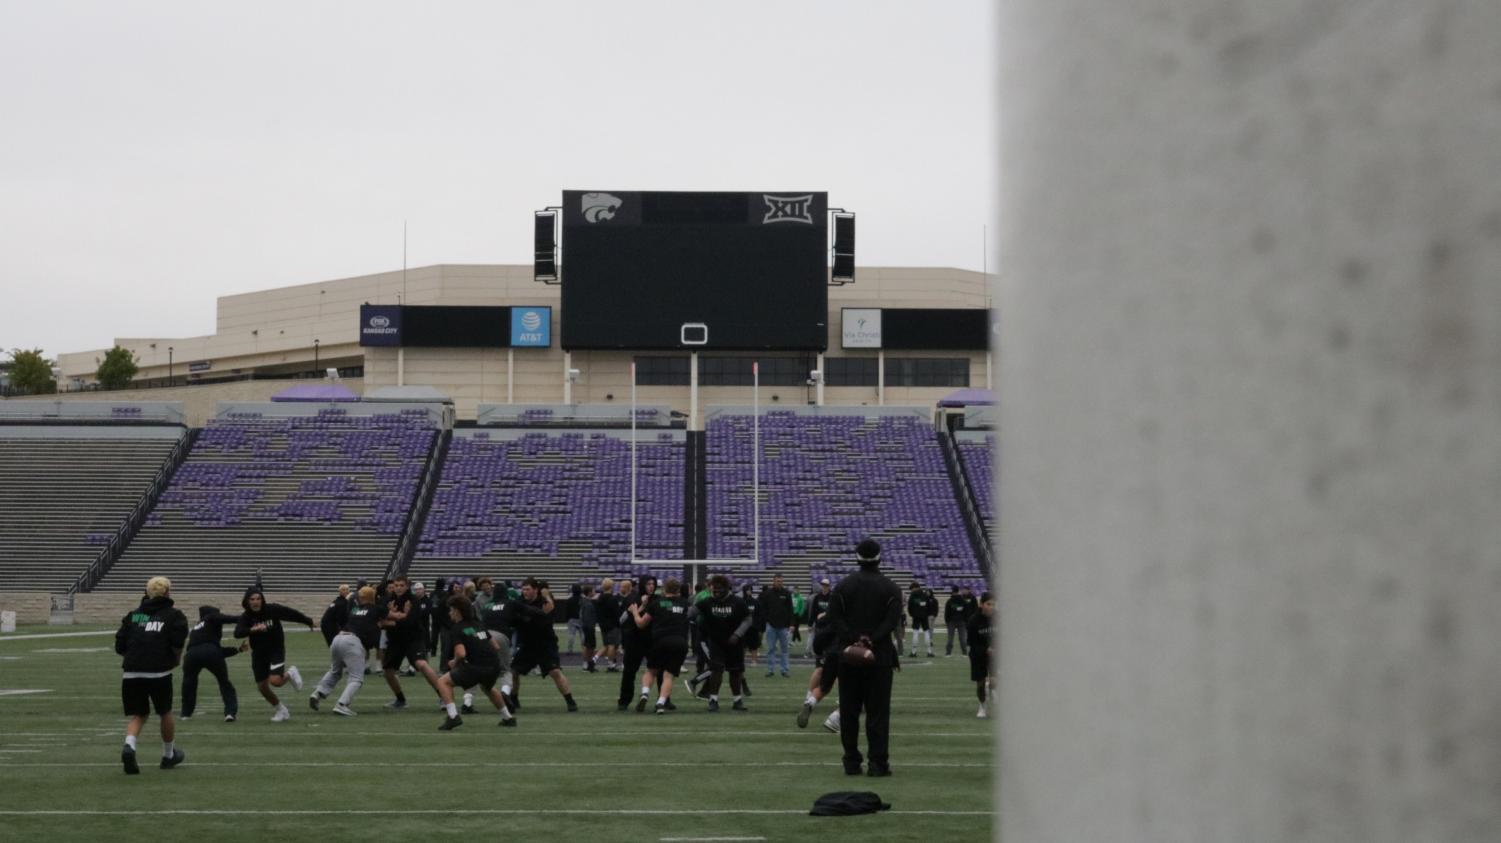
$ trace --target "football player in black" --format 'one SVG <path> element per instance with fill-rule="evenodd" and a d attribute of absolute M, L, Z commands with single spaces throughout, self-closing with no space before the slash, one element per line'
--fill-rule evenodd
<path fill-rule="evenodd" d="M 976 691 L 979 701 L 978 718 L 988 718 L 988 691 L 993 684 L 992 673 L 993 655 L 992 650 L 993 617 L 996 605 L 993 595 L 989 591 L 981 593 L 979 609 L 968 621 L 967 630 L 971 668 L 971 680 L 976 683 Z"/>
<path fill-rule="evenodd" d="M 742 687 L 745 665 L 744 637 L 754 621 L 742 599 L 732 593 L 728 578 L 723 575 L 713 575 L 709 582 L 709 594 L 690 609 L 690 620 L 696 620 L 701 631 L 699 645 L 707 665 L 707 676 L 700 675 L 689 681 L 696 694 L 697 681 L 707 681 L 708 711 L 719 711 L 719 692 L 724 673 L 729 672 L 734 710 L 745 710 Z"/>
<path fill-rule="evenodd" d="M 121 691 L 124 714 L 129 718 L 121 758 L 126 774 L 139 774 L 136 758 L 137 739 L 153 707 L 159 718 L 163 748 L 160 767 L 168 770 L 184 761 L 185 753 L 174 746 L 175 723 L 172 713 L 172 673 L 181 660 L 188 633 L 186 617 L 174 607 L 170 594 L 171 583 L 166 577 L 152 577 L 147 584 L 145 594 L 138 607 L 123 617 L 115 637 L 115 652 L 123 657 Z"/>
<path fill-rule="evenodd" d="M 462 724 L 462 718 L 454 702 L 453 693 L 455 687 L 468 689 L 479 686 L 501 714 L 500 726 L 514 727 L 516 723 L 496 685 L 501 673 L 500 646 L 494 635 L 481 624 L 475 616 L 471 602 L 463 596 L 456 596 L 448 600 L 448 618 L 453 646 L 453 657 L 448 671 L 439 678 L 438 691 L 446 713 L 445 721 L 438 727 L 447 732 Z"/>
<path fill-rule="evenodd" d="M 639 713 L 645 709 L 652 678 L 659 684 L 659 695 L 654 709 L 657 714 L 665 714 L 668 709 L 673 681 L 680 671 L 688 650 L 689 612 L 690 607 L 687 600 L 681 593 L 681 584 L 676 578 L 668 578 L 664 587 L 666 594 L 645 604 L 632 605 L 630 612 L 637 627 L 648 632 L 651 641 L 646 660 L 648 672 L 636 709 Z"/>
<path fill-rule="evenodd" d="M 301 691 L 303 680 L 296 666 L 287 664 L 282 620 L 293 621 L 307 626 L 311 630 L 317 627 L 312 619 L 293 608 L 265 601 L 264 595 L 259 586 L 251 586 L 241 600 L 244 610 L 233 633 L 235 638 L 249 638 L 253 676 L 262 695 L 274 708 L 272 722 L 282 722 L 290 719 L 290 712 L 271 688 L 280 687 L 290 681 L 294 689 Z"/>

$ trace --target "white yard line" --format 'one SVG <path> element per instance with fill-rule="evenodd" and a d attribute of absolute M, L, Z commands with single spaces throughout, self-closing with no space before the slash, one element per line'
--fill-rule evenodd
<path fill-rule="evenodd" d="M 10 634 L 0 635 L 0 642 L 16 640 L 27 640 L 76 637 L 114 635 L 114 630 L 103 630 L 99 631 L 75 632 L 60 633 L 17 634 Z"/>

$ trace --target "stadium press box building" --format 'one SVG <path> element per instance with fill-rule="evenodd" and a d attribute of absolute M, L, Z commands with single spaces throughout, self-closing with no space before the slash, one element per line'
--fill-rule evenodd
<path fill-rule="evenodd" d="M 958 388 L 993 388 L 995 361 L 990 351 L 992 301 L 986 275 L 975 271 L 933 267 L 860 267 L 854 283 L 828 287 L 822 347 L 789 348 L 771 338 L 766 348 L 718 348 L 714 342 L 721 334 L 712 318 L 705 325 L 706 339 L 690 332 L 650 348 L 603 347 L 578 334 L 565 347 L 564 312 L 566 287 L 538 283 L 531 265 L 436 265 L 219 297 L 215 333 L 201 337 L 118 338 L 113 342 L 134 352 L 140 366 L 134 385 L 161 388 L 134 392 L 132 399 L 184 400 L 192 424 L 203 424 L 217 400 L 262 400 L 290 385 L 288 378 L 339 378 L 356 393 L 386 386 L 429 386 L 452 398 L 458 419 L 473 420 L 480 404 L 625 404 L 631 400 L 631 363 L 636 363 L 636 401 L 671 408 L 695 422 L 694 411 L 712 404 L 750 404 L 752 361 L 759 364 L 759 399 L 763 407 L 807 405 L 930 405 Z M 94 372 L 105 349 L 60 354 L 60 398 L 97 398 Z M 647 311 L 663 303 L 645 296 L 638 304 Z"/>

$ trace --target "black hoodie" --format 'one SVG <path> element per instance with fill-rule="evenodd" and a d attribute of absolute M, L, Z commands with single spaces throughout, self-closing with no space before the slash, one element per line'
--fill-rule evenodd
<path fill-rule="evenodd" d="M 200 644 L 220 645 L 224 625 L 238 623 L 238 616 L 221 613 L 217 607 L 209 605 L 199 606 L 199 622 L 192 628 L 188 643 L 189 648 Z"/>
<path fill-rule="evenodd" d="M 178 664 L 188 633 L 187 619 L 182 612 L 174 608 L 172 598 L 163 596 L 155 598 L 143 598 L 139 606 L 123 617 L 115 639 L 115 651 L 124 657 L 122 666 L 125 678 L 162 676 L 170 674 Z"/>
<path fill-rule="evenodd" d="M 234 631 L 234 637 L 239 638 L 249 637 L 252 652 L 280 653 L 285 651 L 284 634 L 281 624 L 283 620 L 293 621 L 314 628 L 314 620 L 293 608 L 267 602 L 259 588 L 250 587 L 241 600 L 245 611 L 240 617 Z M 248 607 L 249 597 L 258 593 L 262 599 L 262 608 L 260 612 L 251 612 Z M 258 625 L 264 625 L 258 630 L 252 628 Z"/>

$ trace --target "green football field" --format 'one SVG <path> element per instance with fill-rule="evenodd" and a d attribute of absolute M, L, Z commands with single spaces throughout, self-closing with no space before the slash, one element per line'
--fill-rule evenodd
<path fill-rule="evenodd" d="M 498 834 L 518 840 L 644 841 L 739 840 L 979 841 L 992 839 L 992 721 L 978 719 L 966 658 L 909 659 L 895 680 L 891 745 L 893 777 L 880 779 L 843 775 L 838 737 L 818 727 L 833 701 L 822 703 L 806 731 L 794 726 L 812 666 L 794 662 L 792 678 L 765 678 L 762 665 L 751 668 L 750 712 L 723 711 L 711 714 L 684 689 L 674 695 L 679 711 L 663 716 L 616 711 L 619 674 L 586 674 L 567 656 L 564 667 L 582 711 L 570 715 L 548 679 L 533 675 L 523 679 L 518 729 L 501 729 L 487 701 L 454 732 L 440 732 L 436 698 L 420 677 L 403 679 L 412 706 L 400 712 L 382 708 L 391 696 L 380 676 L 367 677 L 351 719 L 308 709 L 307 696 L 327 665 L 326 649 L 317 633 L 288 634 L 289 660 L 298 665 L 308 685 L 300 694 L 284 689 L 292 720 L 277 724 L 251 681 L 248 654 L 228 660 L 241 701 L 239 721 L 226 724 L 214 677 L 201 673 L 198 712 L 178 726 L 177 743 L 188 757 L 176 770 L 159 770 L 160 737 L 154 716 L 139 741 L 140 776 L 125 776 L 118 761 L 125 720 L 120 713 L 119 664 L 110 634 L 42 638 L 18 636 L 90 631 L 85 627 L 30 627 L 0 638 L 0 839 L 418 840 L 422 834 Z M 839 790 L 874 790 L 893 808 L 880 815 L 828 818 L 806 816 L 816 796 Z M 181 672 L 174 679 L 180 704 Z"/>

